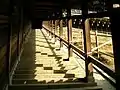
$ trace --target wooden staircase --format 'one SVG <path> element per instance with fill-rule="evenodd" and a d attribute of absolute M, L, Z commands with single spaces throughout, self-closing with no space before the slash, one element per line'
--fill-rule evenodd
<path fill-rule="evenodd" d="M 25 50 L 24 48 L 21 59 L 14 73 L 12 80 L 12 85 L 9 85 L 9 90 L 46 90 L 50 89 L 55 90 L 72 90 L 70 89 L 79 90 L 102 90 L 102 88 L 97 86 L 97 83 L 93 82 L 89 82 L 89 83 L 81 81 L 82 80 L 77 77 L 76 78 L 76 74 L 79 74 L 79 72 L 74 73 L 74 71 L 71 73 L 66 73 L 68 72 L 68 68 L 75 66 L 73 62 L 71 64 L 71 66 L 69 62 L 71 61 L 64 61 L 62 56 L 58 50 L 55 51 L 56 46 L 55 45 L 55 44 L 50 41 L 47 36 L 43 29 L 41 32 L 40 30 L 35 30 L 37 31 L 32 31 L 28 39 L 28 40 L 24 46 Z M 69 67 L 66 68 L 66 65 L 67 65 L 69 64 Z M 57 53 L 54 52 L 59 52 Z M 67 64 L 65 63 L 69 63 Z M 36 39 L 37 38 L 39 39 Z"/>

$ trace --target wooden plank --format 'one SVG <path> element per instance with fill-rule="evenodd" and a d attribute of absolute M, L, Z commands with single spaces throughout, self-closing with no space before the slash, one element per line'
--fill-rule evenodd
<path fill-rule="evenodd" d="M 115 70 L 116 76 L 115 74 L 116 83 L 116 87 L 117 85 L 116 90 L 120 90 L 119 84 L 120 82 L 120 41 L 119 37 L 120 29 L 119 31 L 120 27 L 120 26 L 118 22 L 120 21 L 120 9 L 118 8 L 113 8 L 113 6 L 111 3 L 111 9 L 110 7 L 111 13 L 111 18 L 110 16 L 111 22 L 111 31 L 113 44 L 113 48 L 114 58 L 115 66 Z M 116 0 L 115 0 L 114 3 L 119 3 L 115 1 L 118 1 Z"/>
<path fill-rule="evenodd" d="M 56 42 L 56 38 L 55 34 L 56 36 L 57 30 L 57 20 L 55 20 L 55 28 L 54 33 L 55 35 L 54 34 L 55 38 L 55 42 Z"/>
<path fill-rule="evenodd" d="M 51 20 L 51 30 L 53 33 L 53 26 L 54 28 L 53 21 L 53 20 Z M 54 32 L 52 35 L 52 39 L 54 34 Z"/>
<path fill-rule="evenodd" d="M 86 14 L 86 18 L 97 18 L 110 17 L 110 14 L 107 10 L 106 12 L 102 12 L 94 13 Z M 61 19 L 64 20 L 68 18 L 68 17 L 67 15 L 66 17 L 54 17 L 48 18 L 44 17 L 42 18 L 38 17 L 39 20 L 57 20 Z M 73 15 L 75 16 L 70 16 L 69 18 L 72 19 L 77 19 L 84 18 L 84 15 Z M 86 5 L 85 4 L 85 6 L 86 6 Z"/>
<path fill-rule="evenodd" d="M 109 68 L 104 64 L 98 60 L 93 57 L 94 56 L 90 56 L 88 57 L 90 61 L 98 67 L 100 68 L 106 73 L 110 76 L 115 79 L 115 71 Z"/>
<path fill-rule="evenodd" d="M 88 58 L 90 61 L 101 69 L 107 73 L 107 74 L 115 79 L 115 72 L 109 68 L 101 62 L 93 57 L 89 55 Z M 86 56 L 84 55 L 86 55 L 84 51 L 81 50 L 77 47 L 72 44 L 71 43 L 71 48 L 77 52 L 79 54 L 84 57 Z M 56 35 L 56 37 L 58 37 L 62 42 L 63 40 L 63 44 L 65 44 L 68 48 L 68 42 L 60 37 Z M 43 28 L 46 30 L 47 30 L 44 26 Z M 52 33 L 51 31 L 50 33 Z M 99 71 L 99 70 L 98 69 L 98 71 Z"/>
<path fill-rule="evenodd" d="M 60 20 L 60 35 L 59 35 L 62 39 L 63 37 L 63 20 Z M 61 39 L 60 42 L 60 48 L 63 47 L 63 43 Z"/>
<path fill-rule="evenodd" d="M 55 83 L 41 84 L 26 84 L 28 85 L 22 84 L 20 84 L 16 85 L 18 84 L 12 85 L 9 86 L 9 90 L 34 90 L 47 89 L 54 89 L 67 88 L 78 88 L 89 87 L 93 87 L 97 85 L 96 83 L 87 83 L 81 82 L 69 83 L 65 82 L 67 83 Z"/>
<path fill-rule="evenodd" d="M 86 77 L 85 77 L 87 82 L 94 82 L 95 81 L 93 75 L 93 66 L 89 59 L 88 58 L 88 53 L 91 52 L 91 45 L 90 32 L 90 28 L 89 19 L 87 19 L 88 11 L 88 5 L 87 0 L 83 0 L 85 1 L 82 3 L 82 12 L 83 18 L 82 19 L 83 31 L 84 41 L 84 45 L 85 59 L 85 67 Z"/>
<path fill-rule="evenodd" d="M 71 49 L 70 45 L 72 41 L 72 19 L 68 18 L 71 16 L 71 9 L 67 9 L 67 17 L 68 15 L 67 24 L 67 29 L 68 41 L 69 46 L 68 47 L 68 58 L 72 56 L 72 47 Z"/>
<path fill-rule="evenodd" d="M 97 28 L 95 31 L 95 37 L 96 47 L 98 47 L 99 44 L 98 43 L 98 39 L 97 32 Z M 99 48 L 97 48 L 97 51 L 96 49 L 97 53 L 97 57 L 99 58 Z"/>
<path fill-rule="evenodd" d="M 8 84 L 10 84 L 10 69 L 11 55 L 11 47 L 12 33 L 12 29 L 11 25 L 12 26 L 10 21 L 11 21 L 9 16 L 9 23 L 8 28 L 9 26 L 8 31 L 8 36 L 7 34 L 8 37 L 7 46 L 6 59 L 6 69 L 7 75 L 7 79 L 6 79 Z"/>
<path fill-rule="evenodd" d="M 93 66 L 89 59 L 88 58 L 88 53 L 91 52 L 91 44 L 90 31 L 89 19 L 86 19 L 85 22 L 85 31 L 83 31 L 84 37 L 84 43 L 85 41 L 84 45 L 85 49 L 84 48 L 86 55 L 85 56 L 86 70 L 86 76 L 88 83 L 90 81 L 94 82 L 93 71 Z M 84 29 L 83 28 L 83 30 L 84 30 Z"/>

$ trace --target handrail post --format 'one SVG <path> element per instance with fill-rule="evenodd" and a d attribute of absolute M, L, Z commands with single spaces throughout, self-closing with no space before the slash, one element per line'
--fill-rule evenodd
<path fill-rule="evenodd" d="M 54 34 L 56 35 L 57 27 L 57 20 L 55 20 L 55 29 Z M 55 43 L 56 41 L 56 36 L 55 37 Z"/>
<path fill-rule="evenodd" d="M 68 41 L 68 61 L 70 56 L 71 58 L 72 54 L 72 49 L 70 45 L 72 41 L 72 19 L 70 19 L 71 15 L 71 9 L 67 9 L 67 18 L 68 16 L 67 25 L 67 29 Z"/>
<path fill-rule="evenodd" d="M 55 40 L 56 28 L 56 20 L 53 20 L 53 36 L 54 42 L 55 44 Z"/>
<path fill-rule="evenodd" d="M 63 38 L 63 21 L 64 20 L 60 19 L 60 37 Z M 60 39 L 60 48 L 63 47 L 63 43 Z"/>
<path fill-rule="evenodd" d="M 51 26 L 50 25 L 50 21 L 48 21 L 48 28 L 50 31 Z M 48 31 L 48 35 L 50 36 L 50 32 Z"/>
<path fill-rule="evenodd" d="M 91 62 L 89 58 L 88 57 L 88 53 L 91 52 L 91 43 L 90 32 L 90 28 L 89 19 L 87 19 L 88 10 L 87 3 L 88 5 L 87 0 L 85 0 L 82 4 L 82 9 L 83 21 L 82 19 L 83 23 L 82 21 L 83 29 L 84 42 L 84 46 L 85 58 L 85 69 L 86 75 L 85 80 L 88 82 L 94 82 L 95 81 L 93 75 L 93 67 Z"/>
<path fill-rule="evenodd" d="M 55 43 L 55 20 L 52 20 L 52 42 Z"/>
<path fill-rule="evenodd" d="M 88 82 L 94 82 L 93 71 L 93 67 L 92 63 L 89 59 L 88 57 L 89 53 L 90 51 L 91 53 L 91 44 L 90 31 L 89 19 L 86 19 L 85 22 L 85 29 L 84 38 L 86 38 L 85 43 L 86 41 L 86 46 L 85 44 L 86 50 L 85 49 L 86 57 L 85 55 L 86 63 L 86 68 L 87 68 L 89 69 L 85 69 L 87 70 L 86 73 L 86 77 Z"/>
<path fill-rule="evenodd" d="M 51 28 L 52 33 L 52 37 L 53 39 L 53 34 L 54 28 L 53 19 L 52 22 L 52 30 Z"/>
<path fill-rule="evenodd" d="M 52 33 L 52 20 L 50 20 L 50 30 Z M 52 35 L 50 32 L 50 40 L 52 36 Z"/>

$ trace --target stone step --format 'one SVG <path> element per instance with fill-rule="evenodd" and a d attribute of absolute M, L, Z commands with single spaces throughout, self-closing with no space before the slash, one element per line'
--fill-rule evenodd
<path fill-rule="evenodd" d="M 74 78 L 75 76 L 75 74 L 65 74 L 64 78 Z"/>
<path fill-rule="evenodd" d="M 35 62 L 27 65 L 23 63 L 19 63 L 17 67 L 18 68 L 32 68 L 39 67 L 43 67 L 43 64 L 35 64 Z"/>
<path fill-rule="evenodd" d="M 40 73 L 32 74 L 15 74 L 13 75 L 13 79 L 28 79 L 41 78 L 64 78 L 62 77 L 67 78 L 75 78 L 75 75 L 73 74 L 64 74 L 58 73 L 60 74 L 55 74 L 51 72 L 51 74 L 38 74 Z"/>
<path fill-rule="evenodd" d="M 68 89 L 73 88 L 78 88 L 82 90 L 103 90 L 101 88 L 97 89 L 99 88 L 95 88 L 95 89 L 91 87 L 94 87 L 98 84 L 94 83 L 89 83 L 79 82 L 77 83 L 55 83 L 41 84 L 26 84 L 28 85 L 24 84 L 16 84 L 9 86 L 9 90 L 40 90 L 51 89 L 55 90 L 56 89 L 63 89 L 64 90 L 66 88 L 70 88 Z"/>
<path fill-rule="evenodd" d="M 54 70 L 54 74 L 65 74 L 67 71 L 68 70 Z"/>
<path fill-rule="evenodd" d="M 33 74 L 37 71 L 35 70 L 17 70 L 16 69 L 15 74 Z"/>
<path fill-rule="evenodd" d="M 16 70 L 14 73 L 14 75 L 25 75 L 23 74 L 27 75 L 31 74 L 36 75 L 34 74 L 38 75 L 42 74 L 41 75 L 45 74 L 44 75 L 52 74 L 50 75 L 54 74 L 56 75 L 59 74 L 64 74 L 65 76 L 63 77 L 67 78 L 74 77 L 79 77 L 83 74 L 79 73 L 64 73 L 64 71 L 62 69 L 63 72 L 59 71 L 61 72 L 58 71 L 54 73 L 54 71 L 52 70 L 42 70 L 38 69 L 40 70 Z M 56 70 L 55 69 L 55 71 L 56 71 Z M 75 75 L 74 76 L 74 74 L 75 74 Z"/>
<path fill-rule="evenodd" d="M 36 75 L 32 74 L 15 74 L 14 76 L 13 74 L 13 79 L 34 79 Z"/>
<path fill-rule="evenodd" d="M 47 80 L 38 81 L 34 79 L 27 79 L 29 80 L 23 79 L 13 79 L 12 82 L 12 84 L 43 84 L 44 83 L 45 85 L 46 81 Z"/>
<path fill-rule="evenodd" d="M 12 80 L 12 84 L 36 84 L 40 83 L 38 84 L 43 83 L 67 83 L 70 82 L 68 83 L 72 82 L 71 83 L 75 82 L 73 83 L 77 82 L 75 83 L 80 82 L 85 82 L 81 79 L 77 78 L 64 78 L 58 77 L 60 78 L 42 78 L 41 80 L 33 79 L 14 79 Z"/>

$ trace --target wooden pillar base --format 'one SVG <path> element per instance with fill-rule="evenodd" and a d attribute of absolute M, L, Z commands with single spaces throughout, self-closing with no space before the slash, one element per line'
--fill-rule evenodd
<path fill-rule="evenodd" d="M 88 73 L 87 78 L 87 82 L 95 82 L 95 80 L 93 76 L 93 65 L 90 61 L 88 64 Z M 89 59 L 88 58 L 88 60 L 89 60 Z"/>
<path fill-rule="evenodd" d="M 68 58 L 72 57 L 73 56 L 73 52 L 72 48 L 69 47 L 68 50 L 68 56 L 69 54 Z"/>
<path fill-rule="evenodd" d="M 63 47 L 63 43 L 60 39 L 60 48 Z"/>
<path fill-rule="evenodd" d="M 95 82 L 95 78 L 93 76 L 93 66 L 91 62 L 88 64 L 88 69 L 87 74 L 85 78 L 87 82 Z"/>
<path fill-rule="evenodd" d="M 70 45 L 72 41 L 72 19 L 68 18 L 67 23 L 67 32 L 68 36 L 67 34 L 68 40 L 68 57 L 69 59 L 72 55 L 72 49 Z M 71 9 L 67 9 L 67 16 L 70 17 L 71 15 Z"/>

